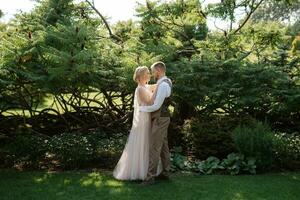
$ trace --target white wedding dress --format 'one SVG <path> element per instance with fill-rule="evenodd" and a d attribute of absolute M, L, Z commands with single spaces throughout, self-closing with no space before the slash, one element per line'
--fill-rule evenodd
<path fill-rule="evenodd" d="M 147 176 L 149 160 L 149 135 L 151 128 L 151 114 L 146 112 L 139 112 L 139 106 L 148 105 L 140 100 L 138 93 L 139 89 L 146 90 L 147 98 L 151 98 L 153 94 L 147 86 L 138 86 L 135 91 L 134 100 L 134 110 L 132 126 L 128 139 L 120 159 L 117 164 L 113 172 L 114 177 L 119 180 L 144 180 Z M 158 175 L 162 170 L 161 161 L 158 167 Z"/>

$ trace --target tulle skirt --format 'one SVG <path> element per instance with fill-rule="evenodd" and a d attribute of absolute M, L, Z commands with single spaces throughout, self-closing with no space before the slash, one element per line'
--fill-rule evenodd
<path fill-rule="evenodd" d="M 151 127 L 151 122 L 150 113 L 139 112 L 138 116 L 136 115 L 133 121 L 133 124 L 124 149 L 122 154 L 113 172 L 114 177 L 119 180 L 144 180 L 147 175 L 149 163 L 149 135 Z M 158 167 L 158 173 L 162 172 L 161 161 Z"/>

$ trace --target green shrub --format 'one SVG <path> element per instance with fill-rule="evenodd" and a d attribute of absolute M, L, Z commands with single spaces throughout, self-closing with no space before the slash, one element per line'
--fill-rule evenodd
<path fill-rule="evenodd" d="M 191 153 L 198 159 L 202 160 L 207 158 L 213 156 L 220 158 L 224 158 L 230 153 L 235 151 L 232 138 L 230 132 L 235 128 L 236 124 L 236 120 L 232 118 L 218 117 L 211 117 L 209 118 L 204 118 L 198 119 L 194 118 L 189 120 L 186 120 L 184 126 L 183 124 L 182 132 L 184 136 L 187 151 Z"/>
<path fill-rule="evenodd" d="M 251 158 L 246 158 L 243 155 L 235 153 L 231 153 L 226 158 L 221 161 L 217 158 L 212 156 L 203 161 L 197 161 L 190 165 L 194 167 L 190 168 L 197 172 L 208 175 L 213 174 L 219 173 L 223 173 L 233 175 L 241 174 L 246 173 L 255 174 L 256 172 L 256 168 L 255 159 Z"/>
<path fill-rule="evenodd" d="M 39 168 L 44 168 L 57 167 L 67 169 L 80 168 L 95 165 L 102 167 L 113 167 L 117 162 L 126 142 L 127 137 L 122 134 L 119 135 L 115 134 L 116 138 L 109 137 L 108 135 L 101 131 L 92 131 L 94 132 L 82 133 L 76 132 L 68 133 L 64 133 L 50 137 L 47 137 L 43 135 L 31 134 L 25 134 L 23 135 L 19 134 L 10 142 L 6 144 L 4 148 L 0 152 L 0 156 L 4 158 L 4 165 L 7 167 L 11 167 L 21 162 L 24 167 Z"/>
<path fill-rule="evenodd" d="M 116 164 L 119 159 L 124 148 L 127 140 L 127 135 L 125 135 L 121 133 L 119 134 L 115 133 L 113 137 L 109 137 L 102 132 L 96 132 L 87 136 L 88 140 L 92 145 L 94 151 L 93 156 L 93 162 L 98 164 L 96 165 L 103 167 L 113 168 Z"/>
<path fill-rule="evenodd" d="M 11 139 L 13 140 L 4 146 L 5 156 L 5 165 L 8 166 L 12 166 L 19 163 L 26 163 L 27 165 L 36 166 L 38 165 L 38 161 L 42 159 L 44 156 L 47 149 L 47 148 L 44 142 L 46 139 L 46 137 L 42 135 L 25 134 L 21 135 L 18 135 L 15 137 Z"/>
<path fill-rule="evenodd" d="M 85 163 L 88 161 L 92 159 L 93 153 L 92 145 L 89 142 L 85 136 L 80 135 L 77 133 L 64 133 L 62 134 L 53 136 L 49 142 L 50 151 L 60 162 L 64 167 L 69 167 L 67 166 L 74 167 L 79 166 L 83 163 Z"/>
<path fill-rule="evenodd" d="M 206 159 L 206 160 L 198 162 L 197 166 L 197 170 L 201 173 L 209 175 L 214 173 L 216 171 L 220 169 L 223 169 L 221 165 L 220 164 L 220 160 L 218 158 L 211 156 Z"/>
<path fill-rule="evenodd" d="M 255 174 L 256 172 L 256 167 L 255 162 L 257 161 L 253 158 L 251 158 L 245 159 L 245 156 L 240 154 L 232 153 L 228 155 L 227 158 L 223 159 L 221 165 L 227 172 L 228 173 L 232 175 L 236 175 L 244 172 L 245 173 Z"/>
<path fill-rule="evenodd" d="M 284 168 L 292 170 L 295 170 L 300 169 L 300 136 L 296 134 L 289 134 L 281 133 L 275 135 L 275 144 L 274 142 L 275 156 L 276 162 L 278 163 L 280 168 Z"/>
<path fill-rule="evenodd" d="M 89 164 L 97 162 L 98 165 L 107 167 L 115 164 L 124 147 L 126 140 L 122 137 L 118 139 L 114 138 L 108 138 L 106 134 L 102 132 L 94 132 L 89 134 L 75 133 L 65 133 L 52 137 L 49 144 L 50 148 L 50 152 L 58 159 L 64 168 L 72 168 L 83 167 Z"/>
<path fill-rule="evenodd" d="M 271 167 L 273 160 L 273 145 L 274 135 L 268 125 L 264 123 L 253 120 L 253 122 L 249 125 L 239 125 L 233 132 L 233 138 L 235 145 L 241 154 L 245 155 L 247 157 L 252 157 L 256 159 L 258 170 L 267 170 Z"/>
<path fill-rule="evenodd" d="M 221 173 L 222 174 L 227 174 L 234 175 L 247 173 L 246 174 L 256 174 L 256 160 L 253 158 L 247 158 L 243 155 L 235 153 L 228 154 L 225 159 L 221 160 L 216 157 L 212 156 L 209 157 L 205 160 L 191 160 L 186 156 L 182 155 L 182 147 L 176 147 L 171 150 L 171 171 L 187 171 L 199 173 L 208 175 Z"/>
<path fill-rule="evenodd" d="M 171 153 L 171 171 L 179 171 L 184 170 L 191 171 L 193 170 L 191 164 L 188 160 L 187 156 L 182 155 L 182 148 L 180 147 L 175 147 L 170 151 Z"/>

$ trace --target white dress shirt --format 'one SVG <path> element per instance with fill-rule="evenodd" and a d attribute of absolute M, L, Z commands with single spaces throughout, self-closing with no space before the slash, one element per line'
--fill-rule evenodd
<path fill-rule="evenodd" d="M 171 88 L 168 83 L 164 82 L 165 79 L 169 79 L 165 76 L 162 76 L 157 82 L 157 92 L 153 105 L 149 106 L 141 106 L 140 109 L 141 112 L 153 112 L 159 110 L 163 103 L 165 99 L 171 95 Z"/>

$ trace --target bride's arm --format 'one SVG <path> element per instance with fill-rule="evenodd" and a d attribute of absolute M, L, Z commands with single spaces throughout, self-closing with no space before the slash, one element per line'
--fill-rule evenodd
<path fill-rule="evenodd" d="M 152 105 L 154 102 L 154 101 L 150 95 L 149 96 L 149 92 L 148 92 L 144 89 L 143 88 L 139 88 L 139 89 L 138 93 L 139 97 L 140 100 L 148 105 Z"/>

